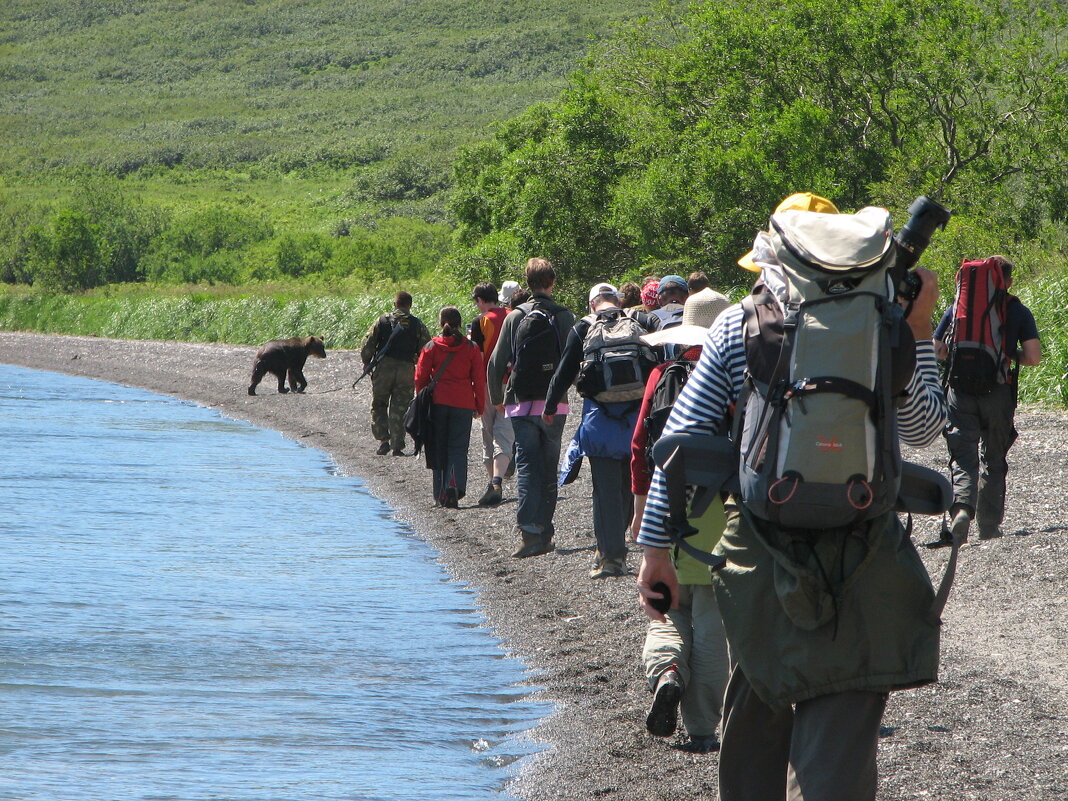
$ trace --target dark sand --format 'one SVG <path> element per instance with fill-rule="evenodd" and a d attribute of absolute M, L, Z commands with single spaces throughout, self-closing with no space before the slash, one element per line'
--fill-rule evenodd
<path fill-rule="evenodd" d="M 514 482 L 506 483 L 505 504 L 488 511 L 473 505 L 484 487 L 477 423 L 473 433 L 470 495 L 457 510 L 432 509 L 428 473 L 418 459 L 375 456 L 368 422 L 369 382 L 350 389 L 360 364 L 355 351 L 330 351 L 327 361 L 309 360 L 307 394 L 276 395 L 270 375 L 255 398 L 245 394 L 254 347 L 0 333 L 0 362 L 118 382 L 191 400 L 329 452 L 345 472 L 360 477 L 426 540 L 437 548 L 450 574 L 474 586 L 490 626 L 533 671 L 530 680 L 559 710 L 530 734 L 549 747 L 527 763 L 510 790 L 525 799 L 597 799 L 682 801 L 716 797 L 717 755 L 691 755 L 644 733 L 644 718 L 649 698 L 639 662 L 646 620 L 635 602 L 634 577 L 594 581 L 586 577 L 593 550 L 589 472 L 561 492 L 556 553 L 535 559 L 514 560 Z M 945 620 L 940 684 L 891 696 L 880 746 L 881 799 L 981 799 L 992 801 L 1068 798 L 1068 415 L 1027 408 L 1016 416 L 1021 437 L 1010 456 L 1010 499 L 1005 538 L 964 550 Z M 942 468 L 946 457 L 940 443 L 911 458 Z M 948 554 L 924 549 L 923 556 L 936 580 Z M 935 535 L 935 522 L 920 519 L 914 536 L 921 543 Z"/>

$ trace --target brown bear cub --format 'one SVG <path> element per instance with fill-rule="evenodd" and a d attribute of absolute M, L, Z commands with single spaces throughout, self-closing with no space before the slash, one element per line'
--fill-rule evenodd
<path fill-rule="evenodd" d="M 276 376 L 278 383 L 278 392 L 283 394 L 289 391 L 285 386 L 287 375 L 290 387 L 297 393 L 303 392 L 308 384 L 302 371 L 309 355 L 318 358 L 327 358 L 322 337 L 310 336 L 309 337 L 274 340 L 265 343 L 256 354 L 248 394 L 255 395 L 255 389 L 263 377 L 268 372 Z"/>

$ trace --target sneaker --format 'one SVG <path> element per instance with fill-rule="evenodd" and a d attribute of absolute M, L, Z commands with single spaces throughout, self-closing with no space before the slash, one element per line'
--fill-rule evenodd
<path fill-rule="evenodd" d="M 382 441 L 376 451 L 376 455 L 387 455 L 390 451 L 390 446 L 388 441 Z"/>
<path fill-rule="evenodd" d="M 491 482 L 488 486 L 485 492 L 478 501 L 478 505 L 482 507 L 487 507 L 499 505 L 503 498 L 501 485 Z"/>
<path fill-rule="evenodd" d="M 458 499 L 456 487 L 448 487 L 445 492 L 445 497 L 443 505 L 446 508 L 458 508 Z"/>
<path fill-rule="evenodd" d="M 647 730 L 651 735 L 659 737 L 668 737 L 674 734 L 677 726 L 678 712 L 678 707 L 683 691 L 680 675 L 674 667 L 670 667 L 661 674 L 657 682 L 653 701 L 647 716 L 646 724 Z"/>

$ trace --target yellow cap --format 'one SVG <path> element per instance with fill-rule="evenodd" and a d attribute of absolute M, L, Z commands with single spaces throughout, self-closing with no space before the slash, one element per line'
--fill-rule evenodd
<path fill-rule="evenodd" d="M 839 213 L 837 207 L 830 200 L 810 192 L 794 193 L 785 199 L 775 208 L 775 213 L 791 209 L 798 210 L 832 214 Z M 754 272 L 760 272 L 760 267 L 756 265 L 753 259 L 753 251 L 751 250 L 738 260 L 738 264 L 745 269 Z"/>

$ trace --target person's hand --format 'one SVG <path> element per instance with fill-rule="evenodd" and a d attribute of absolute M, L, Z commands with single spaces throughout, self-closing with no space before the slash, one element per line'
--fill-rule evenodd
<path fill-rule="evenodd" d="M 931 340 L 933 333 L 932 317 L 938 298 L 937 276 L 933 272 L 923 268 L 917 268 L 914 273 L 921 279 L 921 286 L 916 297 L 911 303 L 906 320 L 912 330 L 916 341 Z"/>
<path fill-rule="evenodd" d="M 496 404 L 495 407 L 496 411 L 500 414 L 504 416 L 505 410 L 504 404 Z"/>
<path fill-rule="evenodd" d="M 549 414 L 543 413 L 541 416 L 543 422 L 547 425 L 552 425 L 554 421 L 555 415 L 553 414 Z"/>
<path fill-rule="evenodd" d="M 668 586 L 671 596 L 671 609 L 678 609 L 678 581 L 674 565 L 670 557 L 670 549 L 645 546 L 642 561 L 639 567 L 637 582 L 640 606 L 648 617 L 661 622 L 666 620 L 666 616 L 654 608 L 650 603 L 650 598 L 661 599 L 663 595 L 652 590 L 652 586 L 661 581 Z"/>
<path fill-rule="evenodd" d="M 647 495 L 634 495 L 634 508 L 630 528 L 630 540 L 636 541 L 639 533 L 647 499 Z"/>

